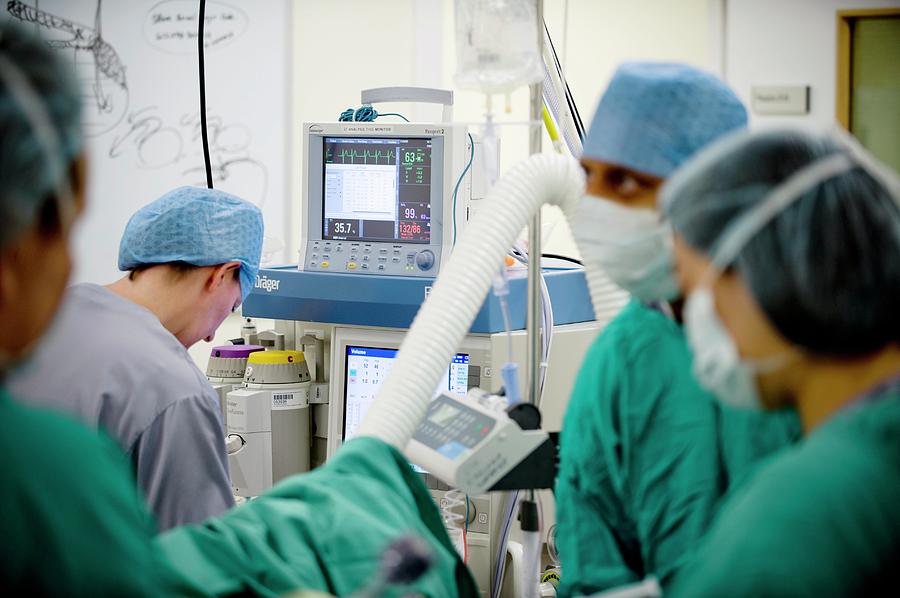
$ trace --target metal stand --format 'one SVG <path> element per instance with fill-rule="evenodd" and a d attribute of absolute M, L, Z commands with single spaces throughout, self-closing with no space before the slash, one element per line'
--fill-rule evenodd
<path fill-rule="evenodd" d="M 541 209 L 534 214 L 529 227 L 527 305 L 527 317 L 526 321 L 527 339 L 526 369 L 527 375 L 527 401 L 535 405 L 539 404 L 541 361 L 541 304 L 540 285 L 541 263 Z M 542 120 L 542 83 L 536 83 L 530 86 L 530 117 L 531 123 L 529 151 L 532 155 L 541 152 L 542 139 L 540 124 Z M 543 43 L 543 0 L 537 0 L 537 15 L 539 48 Z"/>

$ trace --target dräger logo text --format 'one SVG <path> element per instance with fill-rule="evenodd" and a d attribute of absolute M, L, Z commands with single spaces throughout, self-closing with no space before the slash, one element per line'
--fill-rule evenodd
<path fill-rule="evenodd" d="M 256 275 L 255 288 L 264 289 L 268 293 L 279 290 L 280 282 L 282 281 L 275 279 L 270 279 L 264 275 Z"/>

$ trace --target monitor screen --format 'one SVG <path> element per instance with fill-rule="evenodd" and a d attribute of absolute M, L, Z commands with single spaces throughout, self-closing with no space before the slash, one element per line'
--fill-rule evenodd
<path fill-rule="evenodd" d="M 324 137 L 323 142 L 323 239 L 374 242 L 430 243 L 431 233 L 431 182 L 432 138 L 397 138 L 375 137 L 370 138 Z"/>
<path fill-rule="evenodd" d="M 343 437 L 345 441 L 352 437 L 375 398 L 379 388 L 395 361 L 398 350 L 392 349 L 356 346 L 347 346 L 345 356 L 344 395 L 344 414 Z M 435 396 L 446 391 L 464 397 L 468 390 L 469 364 L 469 354 L 458 353 L 454 357 L 441 382 L 435 392 Z"/>

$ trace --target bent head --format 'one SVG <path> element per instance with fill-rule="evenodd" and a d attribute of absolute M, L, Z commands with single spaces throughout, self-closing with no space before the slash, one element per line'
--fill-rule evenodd
<path fill-rule="evenodd" d="M 680 282 L 689 299 L 684 314 L 700 380 L 725 399 L 735 399 L 735 378 L 745 379 L 743 407 L 758 401 L 770 409 L 795 401 L 797 389 L 817 364 L 854 362 L 900 342 L 900 260 L 890 256 L 900 256 L 900 187 L 895 174 L 878 164 L 851 140 L 837 135 L 816 135 L 795 131 L 770 131 L 736 136 L 715 145 L 679 172 L 663 190 L 662 199 L 676 236 L 675 253 Z"/>
<path fill-rule="evenodd" d="M 262 214 L 258 208 L 246 201 L 224 192 L 205 188 L 182 187 L 167 193 L 134 214 L 127 225 L 120 244 L 119 269 L 131 272 L 129 278 L 157 295 L 164 289 L 171 288 L 156 303 L 178 303 L 177 313 L 161 316 L 163 322 L 187 348 L 202 339 L 210 340 L 225 317 L 239 306 L 252 289 L 260 262 L 263 233 Z"/>
<path fill-rule="evenodd" d="M 686 65 L 657 63 L 627 63 L 617 70 L 598 106 L 585 142 L 581 162 L 586 174 L 586 192 L 574 221 L 573 232 L 587 267 L 602 270 L 617 284 L 641 300 L 668 299 L 677 294 L 672 272 L 669 236 L 657 213 L 657 196 L 666 178 L 685 161 L 706 145 L 725 134 L 746 125 L 746 110 L 731 90 L 714 76 Z"/>
<path fill-rule="evenodd" d="M 128 278 L 139 290 L 136 299 L 142 296 L 145 300 L 152 297 L 163 298 L 160 302 L 150 302 L 164 324 L 186 348 L 201 340 L 211 342 L 218 328 L 229 314 L 235 311 L 242 303 L 239 262 L 233 261 L 211 266 L 196 266 L 182 262 L 140 266 L 129 272 Z M 171 312 L 177 312 L 177 317 L 170 316 Z"/>
<path fill-rule="evenodd" d="M 26 356 L 46 329 L 57 309 L 71 270 L 69 243 L 72 227 L 85 202 L 85 163 L 81 155 L 83 144 L 80 126 L 80 94 L 71 70 L 61 63 L 44 42 L 30 32 L 10 23 L 0 25 L 0 331 L 0 369 L 4 372 Z"/>

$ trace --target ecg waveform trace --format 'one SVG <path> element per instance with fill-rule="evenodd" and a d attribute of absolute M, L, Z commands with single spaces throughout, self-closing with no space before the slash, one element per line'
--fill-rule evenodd
<path fill-rule="evenodd" d="M 332 152 L 326 156 L 326 163 L 343 164 L 358 164 L 367 165 L 371 164 L 380 165 L 396 165 L 396 151 L 393 149 L 365 149 L 361 150 L 352 147 L 350 148 L 341 148 L 339 152 Z"/>

